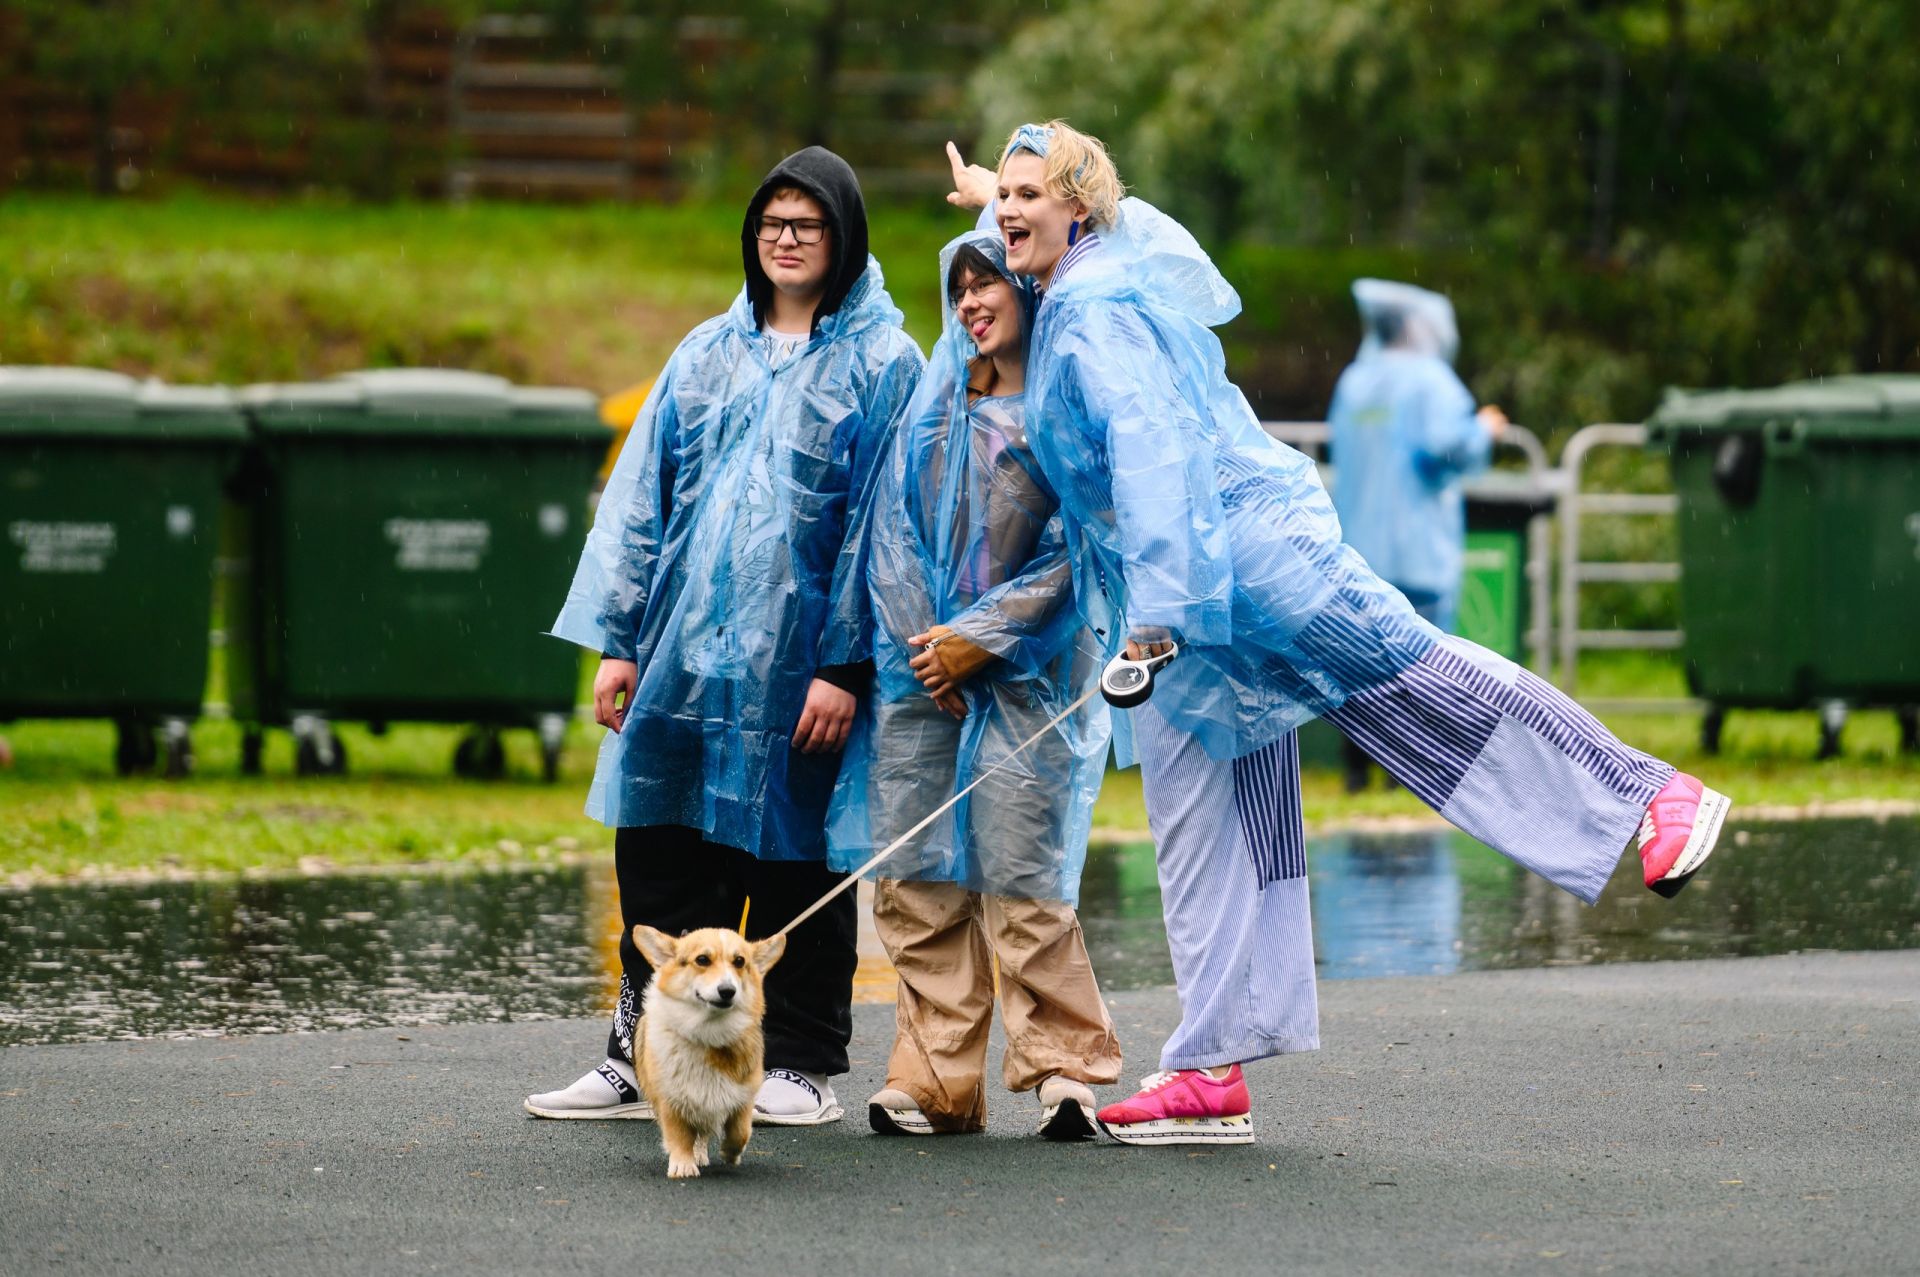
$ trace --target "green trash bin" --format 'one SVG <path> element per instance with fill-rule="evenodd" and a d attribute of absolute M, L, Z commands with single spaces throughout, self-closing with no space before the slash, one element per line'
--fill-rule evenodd
<path fill-rule="evenodd" d="M 1466 524 L 1463 568 L 1455 630 L 1461 636 L 1521 664 L 1529 663 L 1534 599 L 1528 568 L 1535 519 L 1550 513 L 1555 506 L 1555 492 L 1539 475 L 1508 471 L 1487 471 L 1462 484 Z"/>
<path fill-rule="evenodd" d="M 546 777 L 553 779 L 578 690 L 578 653 L 544 635 L 569 584 L 584 532 L 589 491 L 609 435 L 586 391 L 517 387 L 499 377 L 443 370 L 405 369 L 350 374 L 324 383 L 254 386 L 243 395 L 256 446 L 244 487 L 252 589 L 233 591 L 231 693 L 235 716 L 245 723 L 243 769 L 257 772 L 263 727 L 292 728 L 299 774 L 334 773 L 346 768 L 332 721 L 363 720 L 379 732 L 395 720 L 473 724 L 455 753 L 454 768 L 463 775 L 493 777 L 505 769 L 500 729 L 531 726 L 539 732 Z"/>
<path fill-rule="evenodd" d="M 112 718 L 120 728 L 115 760 L 121 775 L 152 767 L 163 752 L 167 775 L 184 775 L 192 766 L 189 726 L 201 710 L 207 683 L 215 565 L 224 494 L 245 441 L 245 423 L 231 392 L 220 388 L 172 386 L 100 370 L 53 367 L 0 367 L 0 525 L 7 541 L 0 565 L 0 718 Z"/>
<path fill-rule="evenodd" d="M 1920 698 L 1920 453 L 1920 375 L 1843 376 L 1755 391 L 1671 392 L 1649 425 L 1649 445 L 1668 451 L 1680 504 L 1681 615 L 1688 686 L 1709 705 L 1702 744 L 1717 749 L 1721 721 L 1728 708 L 1821 709 L 1821 757 L 1835 755 L 1849 707 L 1888 706 L 1899 712 L 1905 749 L 1917 747 L 1914 706 Z"/>

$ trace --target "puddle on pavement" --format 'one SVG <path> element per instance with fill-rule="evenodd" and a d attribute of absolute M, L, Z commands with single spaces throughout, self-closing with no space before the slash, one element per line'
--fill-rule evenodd
<path fill-rule="evenodd" d="M 610 867 L 336 876 L 322 878 L 41 888 L 0 894 L 0 1045 L 545 1018 L 601 1013 L 614 993 L 618 915 Z M 1316 944 L 1323 979 L 1620 961 L 1920 947 L 1920 820 L 1796 822 L 1734 827 L 1709 866 L 1675 902 L 1642 890 L 1630 860 L 1591 909 L 1451 831 L 1328 835 L 1309 843 Z M 1172 983 L 1151 846 L 1096 847 L 1084 875 L 1082 915 L 1096 969 L 1112 990 Z M 885 1000 L 892 985 L 867 928 L 858 991 L 863 1000 Z"/>

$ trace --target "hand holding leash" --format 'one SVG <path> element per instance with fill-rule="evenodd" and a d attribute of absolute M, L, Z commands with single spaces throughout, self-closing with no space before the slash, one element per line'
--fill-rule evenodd
<path fill-rule="evenodd" d="M 1151 696 L 1154 673 L 1173 659 L 1179 651 L 1179 644 L 1172 642 L 1139 644 L 1130 640 L 1125 651 L 1113 659 L 1103 671 L 1100 686 L 1104 698 L 1116 708 L 1130 708 L 1145 702 Z"/>

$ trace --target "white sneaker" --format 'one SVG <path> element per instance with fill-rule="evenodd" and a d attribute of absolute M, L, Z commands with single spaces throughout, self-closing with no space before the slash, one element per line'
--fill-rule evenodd
<path fill-rule="evenodd" d="M 1056 1141 L 1072 1141 L 1091 1140 L 1095 1138 L 1094 1114 L 1098 1104 L 1093 1093 L 1083 1082 L 1053 1074 L 1045 1079 L 1036 1091 L 1044 1112 L 1037 1132 L 1044 1138 Z"/>
<path fill-rule="evenodd" d="M 933 1131 L 930 1121 L 918 1107 L 912 1097 L 900 1090 L 889 1087 L 873 1095 L 868 1102 L 870 1128 L 877 1133 L 885 1135 L 931 1135 Z"/>
<path fill-rule="evenodd" d="M 524 1102 L 525 1110 L 532 1116 L 556 1119 L 625 1119 L 654 1120 L 653 1110 L 639 1090 L 632 1066 L 623 1060 L 611 1058 L 563 1090 L 531 1095 Z"/>
<path fill-rule="evenodd" d="M 826 1075 L 784 1068 L 770 1068 L 754 1103 L 754 1121 L 769 1125 L 803 1126 L 824 1124 L 839 1120 L 845 1114 L 835 1097 Z"/>

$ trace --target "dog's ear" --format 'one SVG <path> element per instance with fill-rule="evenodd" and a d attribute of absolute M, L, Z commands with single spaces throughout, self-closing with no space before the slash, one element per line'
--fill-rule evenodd
<path fill-rule="evenodd" d="M 632 931 L 632 937 L 637 948 L 650 965 L 657 970 L 671 962 L 676 948 L 675 940 L 659 930 L 643 925 L 636 925 Z"/>
<path fill-rule="evenodd" d="M 783 956 L 786 946 L 786 935 L 777 934 L 767 939 L 753 944 L 751 948 L 752 960 L 757 970 L 764 974 Z"/>

